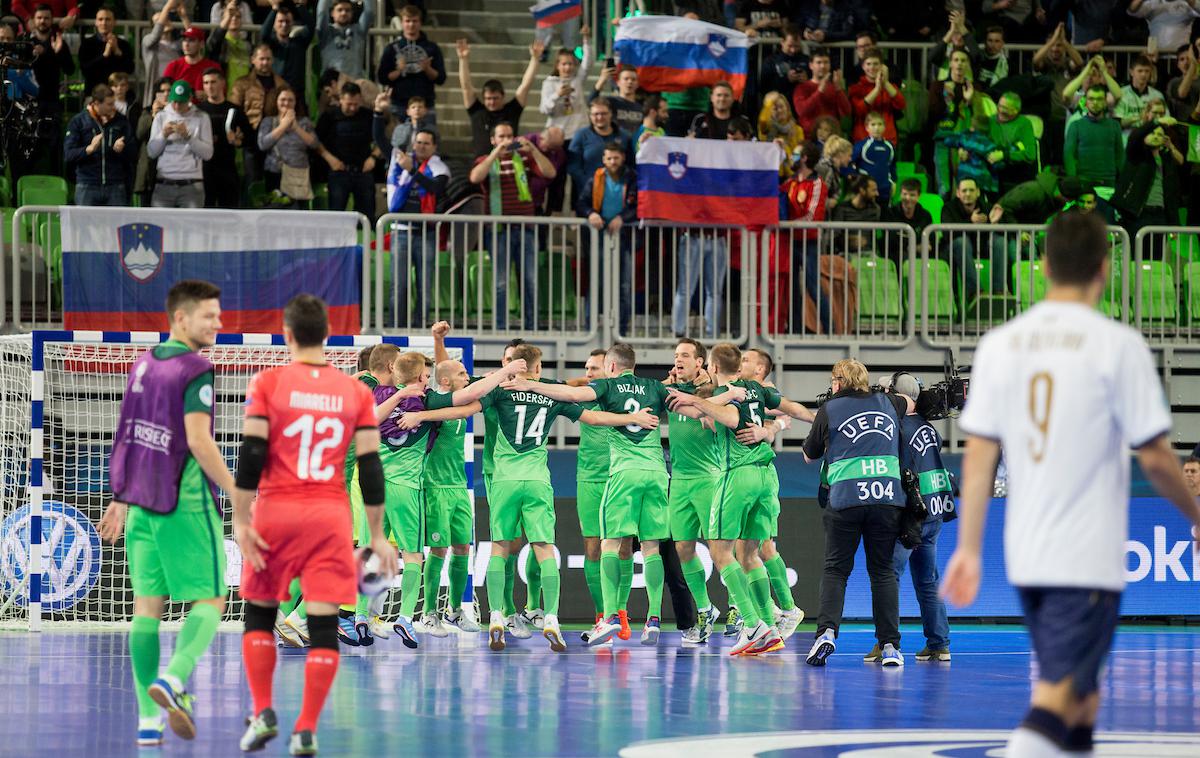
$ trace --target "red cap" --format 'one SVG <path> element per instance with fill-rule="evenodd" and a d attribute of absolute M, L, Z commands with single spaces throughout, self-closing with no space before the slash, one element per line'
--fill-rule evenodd
<path fill-rule="evenodd" d="M 186 29 L 182 35 L 184 39 L 191 39 L 201 41 L 205 41 L 207 36 L 203 30 L 195 26 L 191 26 Z"/>

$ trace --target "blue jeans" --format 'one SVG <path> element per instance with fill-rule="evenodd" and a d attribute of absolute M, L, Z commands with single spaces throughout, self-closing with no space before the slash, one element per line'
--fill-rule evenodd
<path fill-rule="evenodd" d="M 359 171 L 330 171 L 328 178 L 329 209 L 333 211 L 346 211 L 348 199 L 352 196 L 355 204 L 355 210 L 374 222 L 375 218 L 375 187 L 373 175 Z"/>
<path fill-rule="evenodd" d="M 537 284 L 537 248 L 535 231 L 531 228 L 507 226 L 501 227 L 496 233 L 496 243 L 493 250 L 495 299 L 495 311 L 496 329 L 507 329 L 508 307 L 508 289 L 510 265 L 520 266 L 523 292 L 523 329 L 528 330 L 537 329 L 537 303 L 535 291 Z"/>
<path fill-rule="evenodd" d="M 893 558 L 897 580 L 902 576 L 911 559 L 912 580 L 920 608 L 924 635 L 930 649 L 949 648 L 949 629 L 946 608 L 938 593 L 940 577 L 936 559 L 936 545 L 943 523 L 940 517 L 925 521 L 922 531 L 922 543 L 914 550 L 908 550 L 897 540 Z"/>
<path fill-rule="evenodd" d="M 122 183 L 109 185 L 83 184 L 77 184 L 75 190 L 75 204 L 79 206 L 104 206 L 113 207 L 130 205 L 126 185 Z"/>
<path fill-rule="evenodd" d="M 430 300 L 435 300 L 434 284 L 437 268 L 437 242 L 431 224 L 421 231 L 397 230 L 393 232 L 391 251 L 396 325 L 402 327 L 424 327 L 428 325 L 427 313 Z M 413 286 L 415 301 L 410 308 L 409 300 L 410 280 Z"/>
<path fill-rule="evenodd" d="M 792 302 L 790 311 L 791 329 L 792 334 L 802 334 L 804 330 L 803 322 L 805 309 L 804 301 L 800 294 L 800 280 L 802 275 L 804 284 L 803 290 L 812 300 L 817 309 L 819 319 L 823 334 L 831 334 L 832 315 L 831 298 L 822 291 L 820 284 L 819 252 L 818 239 L 804 239 L 799 231 L 793 238 L 791 268 L 793 284 L 792 289 Z"/>
<path fill-rule="evenodd" d="M 720 330 L 725 282 L 729 264 L 728 246 L 725 239 L 708 235 L 696 238 L 686 233 L 676 251 L 676 286 L 672 311 L 673 334 L 685 335 L 691 299 L 699 284 L 703 287 L 703 313 L 705 321 L 704 337 L 714 338 Z"/>
<path fill-rule="evenodd" d="M 949 258 L 954 286 L 962 288 L 959 294 L 961 303 L 965 306 L 981 291 L 977 270 L 975 266 L 976 254 L 975 246 L 976 234 L 969 233 L 956 233 L 950 243 Z M 990 234 L 988 241 L 991 262 L 992 280 L 983 291 L 988 292 L 1005 293 L 1008 289 L 1010 251 L 1015 245 L 1016 240 L 1001 234 Z"/>
<path fill-rule="evenodd" d="M 633 252 L 633 230 L 623 226 L 619 233 L 618 239 L 619 261 L 615 263 L 618 282 L 618 316 L 619 320 L 618 331 L 620 335 L 628 335 L 631 324 L 633 311 L 633 285 L 636 275 L 634 268 L 635 262 Z M 599 260 L 599 290 L 601 299 L 601 311 L 604 307 L 605 272 L 609 264 L 606 259 L 610 234 L 606 230 L 599 235 L 603 252 Z"/>

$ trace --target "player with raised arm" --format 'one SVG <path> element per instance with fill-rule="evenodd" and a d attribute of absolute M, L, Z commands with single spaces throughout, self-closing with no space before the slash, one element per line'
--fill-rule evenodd
<path fill-rule="evenodd" d="M 785 399 L 774 389 L 740 378 L 741 354 L 737 346 L 721 342 L 709 351 L 709 372 L 716 384 L 714 400 L 729 392 L 737 393 L 726 406 L 672 389 L 671 409 L 677 413 L 708 416 L 718 423 L 718 454 L 722 469 L 722 477 L 713 501 L 709 525 L 709 545 L 714 563 L 746 623 L 731 651 L 731 655 L 755 655 L 780 649 L 784 644 L 773 622 L 769 579 L 758 553 L 761 542 L 770 537 L 774 493 L 767 470 L 775 456 L 769 442 L 770 431 L 763 427 L 767 411 L 778 409 L 793 417 L 801 417 L 809 413 L 801 404 Z M 734 554 L 735 541 L 741 560 L 740 565 Z"/>
<path fill-rule="evenodd" d="M 194 699 L 185 686 L 200 657 L 212 641 L 224 609 L 226 594 L 222 516 L 216 488 L 232 493 L 234 482 L 213 436 L 214 372 L 212 364 L 198 351 L 214 344 L 221 326 L 220 289 L 206 281 L 184 280 L 172 286 L 164 303 L 171 333 L 167 341 L 143 353 L 134 363 L 126 385 L 110 462 L 110 479 L 113 497 L 99 524 L 101 538 L 114 544 L 124 532 L 135 607 L 128 640 L 139 714 L 137 743 L 143 747 L 162 744 L 164 727 L 160 707 L 165 708 L 173 731 L 185 740 L 195 738 Z M 166 598 L 191 604 L 165 672 L 159 673 L 160 650 L 159 627 Z"/>
<path fill-rule="evenodd" d="M 1188 490 L 1171 446 L 1169 409 L 1148 347 L 1138 331 L 1105 317 L 1096 307 L 1109 281 L 1109 241 L 1103 219 L 1074 211 L 1057 216 L 1047 228 L 1043 266 L 1050 285 L 1044 301 L 983 337 L 974 356 L 971 392 L 959 424 L 968 435 L 964 459 L 958 546 L 946 569 L 942 594 L 960 607 L 974 602 L 980 583 L 983 530 L 1001 448 L 1008 468 L 1008 493 L 1005 507 L 1004 560 L 1009 579 L 1020 595 L 1039 671 L 1027 716 L 1008 741 L 1008 755 L 1030 758 L 1092 752 L 1093 731 L 1099 702 L 1098 677 L 1107 657 L 1118 620 L 1120 599 L 1125 583 L 1125 549 L 1129 518 L 1131 446 L 1148 481 L 1192 522 L 1194 539 L 1200 526 L 1200 509 Z"/>
<path fill-rule="evenodd" d="M 291 755 L 317 754 L 316 724 L 338 669 L 337 611 L 340 604 L 354 602 L 357 594 L 357 574 L 347 493 L 339 468 L 352 437 L 356 444 L 360 480 L 370 529 L 370 548 L 378 557 L 383 575 L 394 575 L 398 556 L 382 531 L 383 477 L 373 399 L 366 386 L 325 362 L 323 343 L 328 334 L 328 314 L 324 302 L 311 295 L 297 295 L 285 306 L 283 332 L 293 363 L 261 371 L 252 378 L 246 393 L 246 414 L 233 503 L 233 528 L 243 559 L 240 594 L 246 602 L 243 658 L 254 711 L 239 745 L 244 752 L 262 749 L 279 731 L 271 702 L 276 653 L 271 630 L 279 601 L 288 598 L 291 579 L 298 576 L 307 605 L 311 647 L 306 662 L 303 701 L 288 745 Z"/>

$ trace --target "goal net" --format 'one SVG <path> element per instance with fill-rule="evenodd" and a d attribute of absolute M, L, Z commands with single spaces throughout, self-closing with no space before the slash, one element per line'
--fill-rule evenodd
<path fill-rule="evenodd" d="M 41 621 L 99 624 L 128 621 L 134 606 L 123 539 L 110 546 L 99 540 L 98 525 L 111 496 L 108 479 L 109 460 L 127 375 L 135 359 L 159 341 L 157 334 L 54 333 L 33 340 L 29 335 L 0 338 L 0 473 L 4 477 L 0 510 L 0 626 L 23 626 L 33 621 L 40 603 Z M 234 467 L 240 443 L 245 391 L 250 378 L 258 371 L 290 362 L 287 348 L 263 335 L 222 335 L 219 344 L 203 351 L 215 367 L 215 438 L 229 466 Z M 241 556 L 233 539 L 227 494 L 223 496 L 227 584 L 231 589 L 224 620 L 241 619 L 242 604 L 236 592 L 241 572 Z M 356 372 L 359 352 L 378 337 L 330 338 L 325 355 L 331 364 L 348 373 Z M 42 471 L 40 573 L 34 536 L 37 496 L 35 471 Z M 432 356 L 432 339 L 398 337 L 386 340 Z M 470 364 L 470 340 L 457 340 L 451 354 Z M 181 619 L 187 606 L 174 602 L 167 604 L 166 621 Z M 39 387 L 43 401 L 40 417 L 32 403 Z M 42 441 L 39 463 L 36 442 Z M 33 371 L 40 361 L 42 372 Z"/>

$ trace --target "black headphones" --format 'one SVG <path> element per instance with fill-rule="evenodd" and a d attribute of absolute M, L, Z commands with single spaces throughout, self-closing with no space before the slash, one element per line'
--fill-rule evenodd
<path fill-rule="evenodd" d="M 887 391 L 891 394 L 896 394 L 895 386 L 899 377 L 907 375 L 915 380 L 920 390 L 924 389 L 923 382 L 916 376 L 907 371 L 902 370 L 893 373 L 890 377 L 890 383 Z"/>

